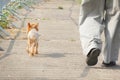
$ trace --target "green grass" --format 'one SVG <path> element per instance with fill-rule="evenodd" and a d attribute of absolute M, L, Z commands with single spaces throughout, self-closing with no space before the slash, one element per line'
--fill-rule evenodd
<path fill-rule="evenodd" d="M 24 8 L 20 5 L 16 8 L 20 9 Z"/>
<path fill-rule="evenodd" d="M 71 38 L 70 41 L 72 42 L 77 41 L 75 39 Z"/>
<path fill-rule="evenodd" d="M 8 16 L 10 15 L 8 11 L 7 10 L 3 10 L 2 14 L 3 12 L 3 16 L 1 16 L 0 21 L 0 26 L 3 28 L 7 28 L 8 26 L 9 21 L 7 19 Z"/>
<path fill-rule="evenodd" d="M 49 20 L 49 18 L 43 18 L 40 20 Z"/>
<path fill-rule="evenodd" d="M 81 4 L 82 0 L 76 0 L 77 2 Z"/>
<path fill-rule="evenodd" d="M 6 21 L 0 20 L 0 26 L 3 28 L 7 28 L 8 22 L 9 21 Z"/>

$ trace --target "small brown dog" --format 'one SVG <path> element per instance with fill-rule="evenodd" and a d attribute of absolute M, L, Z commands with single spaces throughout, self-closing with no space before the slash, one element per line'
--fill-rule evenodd
<path fill-rule="evenodd" d="M 38 26 L 40 24 L 36 23 L 28 23 L 27 31 L 27 35 L 28 41 L 27 40 L 28 46 L 27 47 L 27 51 L 30 56 L 35 56 L 33 55 L 38 54 L 38 41 L 39 39 Z"/>

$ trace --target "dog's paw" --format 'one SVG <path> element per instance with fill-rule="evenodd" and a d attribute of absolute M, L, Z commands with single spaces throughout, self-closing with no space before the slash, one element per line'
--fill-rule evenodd
<path fill-rule="evenodd" d="M 29 56 L 32 57 L 35 55 L 30 53 Z"/>
<path fill-rule="evenodd" d="M 38 54 L 38 50 L 37 52 L 34 54 Z"/>

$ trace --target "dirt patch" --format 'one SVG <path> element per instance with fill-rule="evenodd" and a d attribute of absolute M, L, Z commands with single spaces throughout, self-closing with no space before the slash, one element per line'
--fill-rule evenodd
<path fill-rule="evenodd" d="M 10 29 L 6 29 L 7 32 L 10 33 L 10 37 L 6 38 L 9 39 L 13 39 L 26 40 L 27 38 L 26 32 L 26 28 L 16 29 L 17 28 L 14 28 Z"/>

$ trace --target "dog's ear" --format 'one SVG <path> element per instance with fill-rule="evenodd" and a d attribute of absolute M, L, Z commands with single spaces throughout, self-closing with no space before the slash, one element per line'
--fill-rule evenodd
<path fill-rule="evenodd" d="M 29 22 L 27 28 L 27 34 L 29 32 L 31 28 L 31 24 Z"/>
<path fill-rule="evenodd" d="M 39 27 L 39 23 L 37 23 L 35 27 L 37 31 L 39 30 L 38 27 Z"/>
<path fill-rule="evenodd" d="M 37 25 L 38 28 L 39 23 L 35 24 Z"/>
<path fill-rule="evenodd" d="M 32 24 L 28 23 L 28 27 L 31 27 L 31 25 Z"/>

